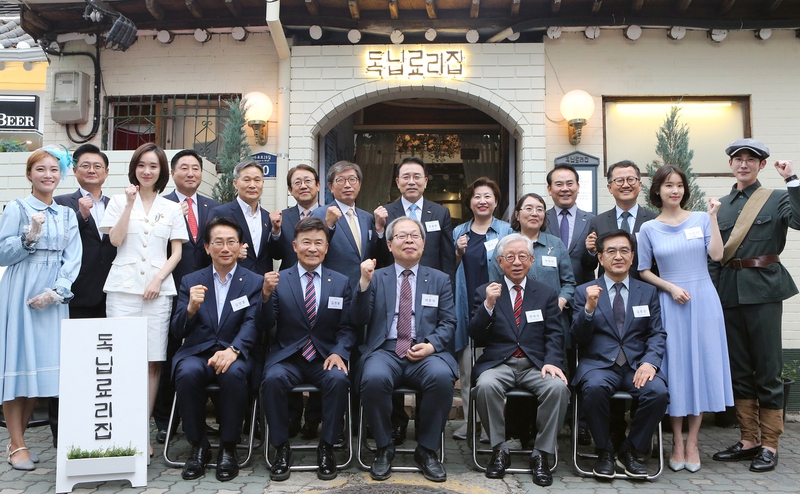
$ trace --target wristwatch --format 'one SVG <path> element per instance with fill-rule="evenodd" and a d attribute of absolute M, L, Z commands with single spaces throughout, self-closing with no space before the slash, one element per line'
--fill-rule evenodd
<path fill-rule="evenodd" d="M 790 176 L 786 178 L 785 177 L 785 182 L 788 183 L 792 181 L 798 180 L 798 176 L 795 174 L 794 174 Z"/>
<path fill-rule="evenodd" d="M 232 345 L 228 348 L 230 349 L 238 356 L 241 354 L 241 350 L 236 347 L 233 345 Z"/>

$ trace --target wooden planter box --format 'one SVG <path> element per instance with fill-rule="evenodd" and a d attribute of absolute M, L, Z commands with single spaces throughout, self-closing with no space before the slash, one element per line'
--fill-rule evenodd
<path fill-rule="evenodd" d="M 70 459 L 66 459 L 66 475 L 70 477 L 78 476 L 97 475 L 109 475 L 134 472 L 135 468 L 135 456 L 122 456 L 120 457 L 112 457 L 92 458 Z"/>

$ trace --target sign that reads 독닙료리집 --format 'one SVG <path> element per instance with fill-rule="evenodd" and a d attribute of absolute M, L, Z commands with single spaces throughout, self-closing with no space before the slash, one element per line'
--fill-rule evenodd
<path fill-rule="evenodd" d="M 384 79 L 396 79 L 421 80 L 435 78 L 464 79 L 465 75 L 465 55 L 464 50 L 456 48 L 450 49 L 410 48 L 391 47 L 383 49 L 367 50 L 366 55 L 366 71 L 367 75 Z"/>
<path fill-rule="evenodd" d="M 129 480 L 133 487 L 146 486 L 149 443 L 147 408 L 147 319 L 142 317 L 96 319 L 66 319 L 62 321 L 59 402 L 59 428 L 56 481 L 56 492 L 70 492 L 77 483 L 113 480 Z"/>

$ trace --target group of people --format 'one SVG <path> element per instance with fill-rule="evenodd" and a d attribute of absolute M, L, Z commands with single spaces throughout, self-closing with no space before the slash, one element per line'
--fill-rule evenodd
<path fill-rule="evenodd" d="M 297 205 L 270 213 L 259 206 L 264 184 L 262 166 L 248 158 L 234 168 L 235 201 L 222 205 L 197 193 L 202 180 L 202 158 L 192 150 L 179 151 L 171 160 L 153 143 L 133 152 L 125 192 L 108 199 L 102 190 L 109 168 L 108 157 L 92 144 L 82 145 L 71 155 L 49 146 L 30 154 L 25 171 L 33 194 L 9 203 L 0 221 L 0 263 L 9 266 L 0 283 L 6 296 L 0 306 L 0 389 L 9 432 L 8 463 L 17 470 L 34 470 L 38 457 L 27 449 L 23 435 L 37 397 L 50 397 L 54 443 L 57 439 L 58 357 L 61 318 L 140 316 L 148 320 L 149 408 L 158 429 L 156 441 L 166 442 L 173 392 L 191 451 L 182 472 L 183 479 L 202 478 L 212 455 L 205 423 L 206 386 L 216 382 L 220 441 L 215 478 L 227 482 L 238 475 L 236 448 L 252 395 L 261 400 L 275 454 L 269 474 L 275 482 L 290 478 L 293 436 L 318 437 L 317 476 L 327 481 L 338 476 L 333 446 L 339 442 L 349 398 L 354 411 L 364 402 L 363 416 L 377 448 L 369 473 L 376 481 L 390 478 L 396 445 L 404 443 L 409 418 L 394 391 L 400 385 L 419 390 L 414 463 L 431 482 L 448 478 L 437 453 L 458 378 L 466 417 L 473 405 L 493 452 L 485 476 L 501 479 L 510 463 L 509 436 L 534 431 L 530 466 L 535 484 L 549 486 L 557 436 L 572 400 L 581 395 L 580 443 L 595 443 L 598 456 L 592 472 L 599 478 L 614 478 L 617 466 L 634 479 L 649 475 L 642 461 L 658 423 L 669 414 L 674 438 L 669 467 L 694 472 L 701 468 L 698 434 L 704 412 L 717 412 L 735 404 L 742 441 L 713 456 L 720 461 L 751 460 L 751 471 L 774 469 L 782 425 L 781 348 L 781 302 L 798 291 L 780 260 L 788 227 L 800 228 L 800 183 L 789 160 L 774 163 L 789 191 L 769 191 L 756 180 L 770 153 L 766 146 L 753 139 L 739 139 L 726 149 L 736 183 L 728 197 L 709 201 L 709 213 L 688 212 L 689 180 L 679 167 L 663 165 L 653 177 L 649 199 L 661 212 L 657 215 L 637 205 L 642 177 L 636 164 L 626 160 L 609 166 L 606 177 L 616 207 L 596 216 L 578 209 L 579 175 L 570 165 L 558 165 L 547 174 L 547 190 L 554 204 L 549 210 L 544 197 L 530 192 L 517 200 L 510 224 L 495 217 L 501 189 L 486 176 L 473 181 L 462 196 L 473 218 L 453 228 L 449 209 L 423 198 L 429 175 L 424 161 L 409 157 L 396 166 L 394 178 L 402 197 L 369 213 L 355 206 L 364 178 L 358 165 L 343 160 L 330 167 L 325 178 L 334 201 L 319 205 L 320 179 L 315 167 L 300 164 L 287 172 L 287 188 Z M 630 429 L 627 433 L 624 412 L 609 399 L 619 389 L 634 396 Z M 76 192 L 54 197 L 54 191 L 71 166 L 80 186 Z M 306 382 L 317 387 L 321 398 L 309 398 L 302 430 L 303 399 L 291 389 Z M 536 396 L 535 403 L 505 398 L 510 388 L 524 388 Z M 171 173 L 176 191 L 162 196 Z M 466 426 L 453 436 L 465 438 Z"/>

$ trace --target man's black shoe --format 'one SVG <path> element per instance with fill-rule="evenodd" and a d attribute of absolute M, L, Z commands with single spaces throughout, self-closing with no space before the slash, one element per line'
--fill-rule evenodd
<path fill-rule="evenodd" d="M 579 427 L 578 436 L 578 444 L 585 446 L 591 445 L 592 441 L 591 435 L 587 428 L 583 427 Z"/>
<path fill-rule="evenodd" d="M 446 472 L 442 464 L 437 456 L 437 452 L 429 450 L 421 446 L 417 446 L 414 453 L 414 465 L 421 470 L 426 479 L 435 482 L 443 482 L 447 480 Z"/>
<path fill-rule="evenodd" d="M 161 429 L 157 432 L 156 437 L 156 442 L 159 444 L 164 444 L 166 441 L 167 433 L 166 429 Z"/>
<path fill-rule="evenodd" d="M 545 455 L 537 455 L 530 458 L 530 466 L 532 473 L 534 483 L 539 486 L 544 487 L 552 485 L 553 481 L 552 475 Z"/>
<path fill-rule="evenodd" d="M 639 461 L 636 454 L 632 450 L 628 450 L 619 453 L 617 457 L 617 465 L 624 469 L 627 476 L 633 478 L 645 478 L 648 476 L 648 472 L 645 466 L 641 463 Z"/>
<path fill-rule="evenodd" d="M 763 447 L 760 452 L 754 457 L 749 468 L 752 472 L 765 472 L 774 470 L 778 462 L 778 454 L 771 451 Z"/>
<path fill-rule="evenodd" d="M 491 459 L 486 469 L 485 476 L 491 479 L 501 479 L 505 476 L 505 471 L 510 465 L 510 458 L 509 454 L 501 450 L 498 450 L 493 452 Z"/>
<path fill-rule="evenodd" d="M 609 479 L 613 479 L 615 475 L 613 454 L 607 450 L 598 450 L 597 454 L 598 457 L 593 468 L 593 473 L 596 477 Z"/>
<path fill-rule="evenodd" d="M 292 450 L 288 441 L 276 448 L 276 454 L 270 472 L 270 478 L 275 481 L 283 481 L 288 479 L 291 473 L 290 468 L 292 464 Z"/>
<path fill-rule="evenodd" d="M 737 461 L 747 459 L 754 459 L 761 451 L 763 447 L 758 446 L 744 450 L 742 442 L 737 442 L 737 443 L 720 452 L 715 453 L 712 458 L 717 461 Z"/>
<path fill-rule="evenodd" d="M 211 458 L 211 453 L 210 446 L 206 444 L 205 446 L 193 446 L 189 457 L 184 465 L 181 476 L 185 480 L 194 480 L 203 477 L 205 473 L 205 467 Z"/>
<path fill-rule="evenodd" d="M 301 430 L 301 438 L 308 440 L 314 439 L 318 437 L 319 422 L 315 421 L 306 421 Z"/>
<path fill-rule="evenodd" d="M 388 479 L 391 475 L 391 465 L 395 455 L 394 443 L 390 443 L 388 446 L 381 448 L 377 448 L 374 460 L 370 468 L 370 475 L 372 479 L 380 481 Z"/>
<path fill-rule="evenodd" d="M 300 432 L 301 428 L 301 424 L 300 419 L 296 418 L 289 418 L 288 435 L 289 438 L 293 438 L 297 436 Z"/>
<path fill-rule="evenodd" d="M 234 444 L 233 446 L 222 446 L 219 451 L 216 472 L 216 479 L 222 482 L 229 481 L 237 477 L 239 472 L 239 468 L 236 453 L 236 448 Z"/>
<path fill-rule="evenodd" d="M 318 470 L 317 475 L 320 480 L 334 480 L 337 476 L 337 472 L 336 461 L 332 445 L 324 441 L 320 441 L 317 451 L 317 458 Z"/>
<path fill-rule="evenodd" d="M 407 433 L 407 428 L 402 426 L 397 426 L 392 429 L 392 439 L 396 447 L 397 446 L 402 445 L 406 439 Z"/>

